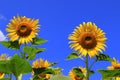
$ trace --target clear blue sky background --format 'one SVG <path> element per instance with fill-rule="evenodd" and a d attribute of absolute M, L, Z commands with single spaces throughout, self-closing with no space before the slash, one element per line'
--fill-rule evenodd
<path fill-rule="evenodd" d="M 116 57 L 120 62 L 120 57 L 119 53 L 120 49 L 119 50 L 120 40 L 120 27 L 119 29 L 120 25 L 119 26 L 120 20 L 120 1 L 118 0 L 1 0 L 0 3 L 0 31 L 1 29 L 6 36 L 7 32 L 5 30 L 6 26 L 12 18 L 18 14 L 24 16 L 24 15 L 28 17 L 34 18 L 40 20 L 41 30 L 40 28 L 39 36 L 49 41 L 43 45 L 41 46 L 47 48 L 47 50 L 41 54 L 37 55 L 37 58 L 41 58 L 46 59 L 52 62 L 58 62 L 57 66 L 63 68 L 63 74 L 67 75 L 70 69 L 75 66 L 79 66 L 80 65 L 84 67 L 85 66 L 83 62 L 79 59 L 68 61 L 65 60 L 67 56 L 73 51 L 69 48 L 68 41 L 68 35 L 72 33 L 73 29 L 81 23 L 84 22 L 92 21 L 93 22 L 105 32 L 106 32 L 106 36 L 108 39 L 106 43 L 107 43 L 107 47 L 105 52 L 104 53 L 108 54 L 112 57 Z M 95 70 L 100 69 L 107 69 L 105 68 L 111 64 L 108 62 L 99 62 L 91 69 Z M 12 56 L 16 51 L 4 48 L 1 44 L 0 47 L 0 53 L 6 53 Z M 101 80 L 101 74 L 97 72 L 95 74 L 91 76 L 90 80 Z M 27 76 L 24 76 L 23 80 L 28 80 L 29 75 L 25 75 Z"/>

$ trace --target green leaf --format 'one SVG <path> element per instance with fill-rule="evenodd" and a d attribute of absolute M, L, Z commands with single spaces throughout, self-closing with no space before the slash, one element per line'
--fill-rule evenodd
<path fill-rule="evenodd" d="M 13 72 L 11 70 L 12 66 L 10 60 L 0 60 L 0 72 L 7 73 L 7 74 L 11 74 Z"/>
<path fill-rule="evenodd" d="M 41 45 L 46 42 L 48 41 L 41 38 L 36 37 L 36 38 L 33 39 L 32 45 Z"/>
<path fill-rule="evenodd" d="M 116 80 L 114 78 L 108 77 L 104 77 L 106 78 L 102 78 L 102 80 Z"/>
<path fill-rule="evenodd" d="M 54 75 L 59 74 L 61 74 L 62 68 L 55 68 L 53 69 L 55 73 Z"/>
<path fill-rule="evenodd" d="M 9 41 L 4 41 L 0 42 L 0 43 L 7 48 L 14 49 L 12 50 L 16 50 L 20 49 L 20 45 L 19 45 L 18 41 L 13 41 L 15 42 Z"/>
<path fill-rule="evenodd" d="M 37 75 L 35 75 L 32 80 L 46 80 L 42 78 L 41 78 Z"/>
<path fill-rule="evenodd" d="M 11 69 L 12 73 L 17 77 L 21 74 L 25 74 L 31 72 L 32 71 L 32 67 L 31 66 L 25 59 L 21 58 L 16 54 L 12 57 L 11 62 L 12 68 Z"/>
<path fill-rule="evenodd" d="M 81 78 L 85 77 L 80 68 L 73 68 L 73 70 L 76 74 L 77 76 Z"/>
<path fill-rule="evenodd" d="M 49 68 L 33 68 L 33 70 L 35 74 L 35 75 L 44 74 L 54 74 L 55 73 L 53 69 Z"/>
<path fill-rule="evenodd" d="M 94 71 L 90 70 L 92 71 L 89 71 L 90 76 L 91 75 L 94 74 Z"/>
<path fill-rule="evenodd" d="M 76 53 L 72 53 L 67 57 L 67 61 L 68 60 L 79 58 L 79 55 Z"/>
<path fill-rule="evenodd" d="M 54 62 L 49 64 L 51 65 L 49 66 L 54 66 L 59 63 Z"/>
<path fill-rule="evenodd" d="M 28 54 L 28 58 L 29 60 L 33 60 L 36 56 L 36 54 L 37 54 L 44 51 L 46 49 L 44 48 L 34 48 L 27 46 L 26 45 L 23 49 L 24 53 Z"/>
<path fill-rule="evenodd" d="M 55 75 L 50 78 L 49 80 L 72 80 L 70 77 L 62 75 L 63 74 L 58 74 L 60 75 Z"/>
<path fill-rule="evenodd" d="M 117 70 L 98 70 L 98 72 L 100 72 L 104 78 L 109 77 L 120 77 L 120 69 L 115 69 Z"/>
<path fill-rule="evenodd" d="M 1 79 L 0 80 L 10 80 L 10 78 L 3 78 Z"/>
<path fill-rule="evenodd" d="M 16 54 L 11 58 L 13 59 L 9 60 L 0 60 L 0 72 L 9 73 L 7 74 L 12 74 L 12 73 L 17 77 L 21 74 L 25 74 L 31 72 L 32 71 L 32 67 L 31 66 L 25 59 L 21 58 Z"/>
<path fill-rule="evenodd" d="M 9 48 L 10 44 L 10 41 L 4 41 L 0 42 L 0 44 L 1 44 L 6 47 Z"/>
<path fill-rule="evenodd" d="M 96 61 L 112 61 L 114 60 L 107 55 L 105 54 L 100 54 L 96 56 Z"/>

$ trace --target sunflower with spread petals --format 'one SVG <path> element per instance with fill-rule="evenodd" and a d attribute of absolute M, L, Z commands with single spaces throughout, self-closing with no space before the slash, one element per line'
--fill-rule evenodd
<path fill-rule="evenodd" d="M 12 41 L 18 40 L 19 38 L 19 44 L 22 44 L 31 42 L 33 39 L 34 38 L 35 38 L 39 30 L 38 29 L 40 25 L 38 23 L 38 19 L 36 20 L 29 18 L 28 18 L 24 16 L 19 16 L 15 17 L 14 15 L 14 17 L 11 21 L 7 26 L 9 27 L 5 29 L 7 30 L 6 31 L 10 33 L 7 35 L 10 39 Z"/>
<path fill-rule="evenodd" d="M 120 69 L 120 63 L 114 58 L 115 59 L 111 62 L 111 66 L 106 67 L 110 70 L 113 70 Z M 120 77 L 116 77 L 115 80 L 120 80 Z"/>
<path fill-rule="evenodd" d="M 0 60 L 4 60 L 8 58 L 9 57 L 5 54 L 1 54 L 0 56 Z M 0 72 L 0 79 L 4 78 L 5 74 L 6 73 Z"/>
<path fill-rule="evenodd" d="M 40 68 L 48 68 L 51 64 L 46 60 L 45 62 L 44 60 L 40 58 L 40 60 L 37 60 L 33 62 L 33 64 L 32 68 L 37 68 L 35 69 Z M 42 78 L 49 79 L 50 78 L 50 74 L 39 74 L 39 77 Z M 33 74 L 34 76 L 34 71 Z"/>
<path fill-rule="evenodd" d="M 98 55 L 98 52 L 102 52 L 102 50 L 105 50 L 105 42 L 107 38 L 105 37 L 105 33 L 93 23 L 91 22 L 86 22 L 88 23 L 83 22 L 85 23 L 79 25 L 69 37 L 68 39 L 70 40 L 70 47 L 77 51 L 78 51 L 79 54 L 81 54 L 81 56 L 86 56 L 87 54 L 91 57 L 95 57 L 93 56 Z"/>
<path fill-rule="evenodd" d="M 77 75 L 73 70 L 73 69 L 69 72 L 69 76 L 70 76 L 72 80 L 86 80 L 86 78 L 84 77 L 82 78 L 78 76 Z M 78 67 L 82 72 L 84 75 L 85 76 L 86 76 L 86 72 L 87 72 L 85 68 L 81 67 Z"/>
<path fill-rule="evenodd" d="M 108 66 L 108 69 L 111 70 L 120 69 L 120 63 L 114 58 L 115 59 L 111 62 L 111 66 Z"/>

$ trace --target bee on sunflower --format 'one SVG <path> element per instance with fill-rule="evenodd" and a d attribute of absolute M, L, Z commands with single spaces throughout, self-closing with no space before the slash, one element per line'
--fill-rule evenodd
<path fill-rule="evenodd" d="M 19 40 L 19 44 L 22 44 L 32 42 L 33 38 L 35 38 L 36 37 L 39 30 L 38 29 L 40 25 L 38 23 L 38 19 L 36 20 L 29 18 L 28 18 L 25 16 L 19 16 L 15 17 L 15 15 L 13 18 L 7 26 L 9 27 L 7 28 L 6 29 L 7 33 L 8 32 L 7 36 L 9 37 L 11 41 Z"/>
<path fill-rule="evenodd" d="M 70 47 L 74 49 L 72 50 L 78 51 L 78 53 L 82 56 L 84 56 L 89 55 L 91 58 L 99 54 L 98 53 L 98 52 L 102 52 L 102 50 L 105 50 L 105 42 L 107 38 L 105 36 L 105 32 L 104 32 L 99 28 L 96 26 L 97 25 L 91 22 L 86 22 L 88 23 L 83 22 L 85 23 L 79 25 L 69 37 L 68 39 L 70 40 Z"/>

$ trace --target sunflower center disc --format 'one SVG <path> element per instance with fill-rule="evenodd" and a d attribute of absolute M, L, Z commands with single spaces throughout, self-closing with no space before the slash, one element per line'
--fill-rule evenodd
<path fill-rule="evenodd" d="M 46 74 L 41 74 L 39 75 L 41 78 L 45 78 L 46 76 Z"/>
<path fill-rule="evenodd" d="M 0 76 L 4 74 L 5 73 L 1 73 L 0 71 Z"/>
<path fill-rule="evenodd" d="M 89 36 L 88 36 L 84 39 L 87 41 L 91 40 L 92 38 Z"/>
<path fill-rule="evenodd" d="M 75 80 L 83 80 L 83 78 L 81 78 L 77 76 L 76 75 Z"/>
<path fill-rule="evenodd" d="M 92 32 L 86 32 L 80 35 L 80 39 L 79 43 L 82 47 L 86 49 L 90 49 L 94 48 L 97 44 L 96 38 L 95 37 Z"/>
<path fill-rule="evenodd" d="M 115 66 L 114 70 L 115 69 L 120 69 L 120 66 Z"/>
<path fill-rule="evenodd" d="M 29 26 L 30 25 L 25 24 L 21 24 L 20 26 L 19 24 L 19 27 L 17 31 L 17 34 L 22 37 L 26 37 L 29 36 L 32 30 L 31 29 Z"/>
<path fill-rule="evenodd" d="M 26 28 L 25 24 L 24 26 L 23 24 L 21 27 L 21 30 L 25 30 Z"/>

